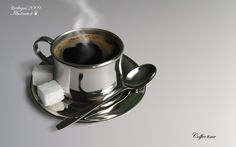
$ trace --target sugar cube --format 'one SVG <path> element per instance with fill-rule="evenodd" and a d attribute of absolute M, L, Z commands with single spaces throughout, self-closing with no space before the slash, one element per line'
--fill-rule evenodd
<path fill-rule="evenodd" d="M 64 92 L 61 86 L 54 80 L 53 80 L 49 82 L 47 82 L 45 83 L 37 86 L 37 91 L 38 95 L 42 102 L 44 106 L 50 106 L 54 105 L 59 102 L 61 102 L 64 98 Z"/>
<path fill-rule="evenodd" d="M 52 80 L 53 80 L 53 76 L 52 65 L 37 65 L 33 68 L 32 75 L 32 81 L 33 85 L 38 86 L 36 85 L 40 85 L 46 82 L 48 82 Z"/>

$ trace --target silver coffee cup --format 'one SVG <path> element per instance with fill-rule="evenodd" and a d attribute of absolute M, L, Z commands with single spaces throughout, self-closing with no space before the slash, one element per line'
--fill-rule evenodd
<path fill-rule="evenodd" d="M 53 72 L 54 78 L 61 86 L 64 90 L 65 95 L 70 98 L 78 100 L 95 100 L 100 96 L 106 95 L 111 92 L 120 85 L 122 77 L 121 63 L 123 52 L 123 44 L 120 38 L 114 34 L 108 31 L 100 29 L 92 28 L 73 30 L 62 34 L 55 38 L 54 40 L 49 37 L 43 36 L 36 40 L 33 46 L 34 50 L 36 54 L 44 63 L 53 65 Z M 38 47 L 38 43 L 43 41 L 50 44 L 50 48 L 52 60 L 47 57 L 40 51 Z M 79 45 L 83 44 L 83 52 L 77 51 L 71 53 L 66 55 L 65 52 L 69 49 L 74 47 L 79 44 Z M 71 62 L 70 59 L 78 59 L 77 56 L 81 58 L 89 57 L 85 63 L 81 62 Z M 98 51 L 89 51 L 91 46 L 86 47 L 87 44 L 95 46 Z M 94 58 L 99 58 L 99 59 L 95 61 L 91 62 Z M 89 52 L 94 53 L 91 56 Z M 65 60 L 65 54 L 67 59 L 69 60 Z"/>

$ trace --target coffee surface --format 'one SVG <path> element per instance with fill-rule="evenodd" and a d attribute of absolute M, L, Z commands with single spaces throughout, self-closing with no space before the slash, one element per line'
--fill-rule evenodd
<path fill-rule="evenodd" d="M 121 50 L 121 46 L 111 37 L 104 36 L 100 34 L 79 34 L 81 35 L 71 37 L 66 39 L 64 39 L 58 43 L 53 51 L 54 54 L 57 58 L 66 62 L 81 65 L 91 65 L 103 63 L 112 59 L 118 55 L 119 55 Z"/>
<path fill-rule="evenodd" d="M 100 48 L 95 44 L 91 42 L 87 42 L 89 43 L 78 43 L 74 45 L 76 46 L 65 48 L 63 52 L 63 59 L 64 61 L 76 64 L 82 64 L 86 65 L 97 64 L 103 62 L 104 60 L 103 54 Z"/>

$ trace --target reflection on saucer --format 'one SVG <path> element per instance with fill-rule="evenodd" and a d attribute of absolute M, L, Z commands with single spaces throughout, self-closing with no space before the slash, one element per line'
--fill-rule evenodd
<path fill-rule="evenodd" d="M 125 91 L 116 96 L 112 101 L 103 105 L 99 108 L 78 122 L 96 122 L 108 120 L 114 118 L 123 114 L 127 112 L 137 105 L 144 95 L 145 93 L 145 88 L 146 90 L 145 86 L 144 88 L 137 89 L 130 91 Z M 75 101 L 71 99 L 67 98 L 65 98 L 62 102 L 55 104 L 57 105 L 49 106 L 45 107 L 41 102 L 40 99 L 37 94 L 37 87 L 32 84 L 32 80 L 31 79 L 30 86 L 33 100 L 44 110 L 49 113 L 57 117 L 64 118 L 74 113 L 84 107 L 87 106 L 88 102 L 79 101 Z M 138 66 L 134 61 L 125 55 L 123 55 L 122 62 L 122 71 L 124 76 L 126 76 L 128 72 Z M 126 97 L 124 100 L 120 101 L 120 99 Z"/>

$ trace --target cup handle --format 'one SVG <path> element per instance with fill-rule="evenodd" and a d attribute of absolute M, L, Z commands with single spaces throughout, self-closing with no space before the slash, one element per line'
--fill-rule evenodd
<path fill-rule="evenodd" d="M 50 44 L 51 45 L 53 41 L 53 39 L 49 37 L 45 36 L 40 37 L 38 40 L 37 40 L 34 42 L 33 47 L 35 53 L 44 63 L 48 64 L 52 64 L 52 61 L 47 58 L 39 49 L 38 46 L 38 42 L 46 42 Z"/>

